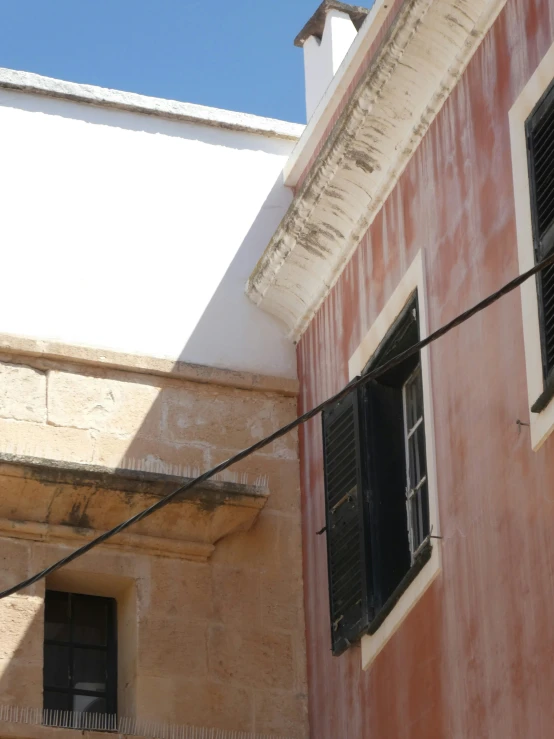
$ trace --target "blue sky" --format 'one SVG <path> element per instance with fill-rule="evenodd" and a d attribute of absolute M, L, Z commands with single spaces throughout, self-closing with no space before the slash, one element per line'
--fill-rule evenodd
<path fill-rule="evenodd" d="M 0 66 L 39 73 L 47 76 L 246 112 L 298 122 L 305 122 L 302 51 L 293 46 L 294 37 L 318 6 L 320 0 L 0 0 Z"/>

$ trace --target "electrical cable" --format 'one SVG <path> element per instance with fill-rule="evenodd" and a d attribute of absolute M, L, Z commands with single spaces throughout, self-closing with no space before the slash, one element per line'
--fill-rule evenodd
<path fill-rule="evenodd" d="M 390 370 L 446 334 L 518 287 L 531 277 L 554 264 L 554 253 L 529 270 L 506 284 L 501 288 L 420 341 L 370 372 L 355 378 L 337 393 L 276 431 L 199 476 L 185 483 L 147 508 L 87 543 L 43 570 L 11 587 L 0 592 L 0 599 L 5 598 L 37 582 L 85 554 L 114 536 L 166 506 L 177 497 L 185 493 L 280 438 L 348 395 L 352 390 L 365 384 Z"/>

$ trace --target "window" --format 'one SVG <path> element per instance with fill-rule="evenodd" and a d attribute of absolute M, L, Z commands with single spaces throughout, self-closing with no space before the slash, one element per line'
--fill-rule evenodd
<path fill-rule="evenodd" d="M 419 355 L 415 355 L 391 370 L 352 392 L 323 415 L 324 458 L 326 495 L 326 521 L 332 644 L 333 654 L 341 654 L 353 641 L 365 633 L 374 633 L 430 557 L 430 523 L 421 363 Z M 370 371 L 417 343 L 419 338 L 418 301 L 415 293 L 364 370 Z"/>
<path fill-rule="evenodd" d="M 552 44 L 510 108 L 509 119 L 514 200 L 516 223 L 518 261 L 520 274 L 525 273 L 535 265 L 536 261 L 551 253 L 553 236 L 551 207 L 554 203 L 554 185 L 550 160 L 554 126 L 553 115 L 554 44 Z M 552 366 L 552 305 L 550 300 L 554 275 L 551 267 L 535 280 L 527 280 L 520 287 L 528 404 L 530 427 L 530 441 L 533 451 L 539 451 L 554 430 L 554 372 Z"/>
<path fill-rule="evenodd" d="M 554 154 L 554 87 L 552 84 L 526 121 L 526 130 L 531 198 L 531 211 L 533 235 L 534 257 L 537 263 L 551 254 L 554 248 L 554 169 L 552 165 Z M 550 266 L 537 275 L 536 279 L 539 316 L 544 391 L 535 402 L 531 410 L 536 413 L 542 411 L 554 394 L 554 266 Z"/>
<path fill-rule="evenodd" d="M 116 714 L 117 676 L 116 649 L 116 604 L 114 599 L 54 591 L 47 591 L 45 598 L 44 679 L 44 708 L 56 711 L 67 711 L 79 713 Z"/>

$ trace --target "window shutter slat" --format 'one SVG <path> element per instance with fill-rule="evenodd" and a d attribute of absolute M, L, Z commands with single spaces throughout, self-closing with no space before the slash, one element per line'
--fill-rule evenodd
<path fill-rule="evenodd" d="M 360 428 L 357 391 L 355 391 L 323 413 L 323 423 L 327 548 L 332 650 L 335 655 L 340 654 L 367 629 L 369 622 L 368 590 L 367 589 L 369 560 L 366 506 L 364 500 L 364 480 L 365 474 L 360 447 Z"/>
<path fill-rule="evenodd" d="M 529 118 L 526 125 L 529 161 L 529 169 L 531 188 L 531 203 L 535 256 L 536 261 L 540 261 L 550 254 L 554 246 L 554 86 L 545 95 Z M 550 309 L 554 296 L 554 268 L 550 267 L 537 275 L 537 288 L 539 307 L 544 378 L 547 379 L 554 369 L 554 315 Z"/>

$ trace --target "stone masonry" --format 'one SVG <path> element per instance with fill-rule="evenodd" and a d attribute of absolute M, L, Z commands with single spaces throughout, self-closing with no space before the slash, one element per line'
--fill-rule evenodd
<path fill-rule="evenodd" d="M 195 562 L 164 556 L 98 548 L 52 577 L 46 586 L 116 596 L 118 603 L 120 681 L 119 692 L 120 713 L 158 721 L 300 737 L 307 736 L 306 679 L 297 437 L 292 434 L 240 463 L 237 472 L 267 476 L 270 497 L 251 529 L 221 538 L 207 562 Z M 162 472 L 187 467 L 203 471 L 291 420 L 296 415 L 296 397 L 287 389 L 252 389 L 145 372 L 40 357 L 11 355 L 0 363 L 0 452 L 112 468 L 143 464 Z M 0 603 L 0 693 L 3 703 L 39 707 L 42 703 L 42 605 L 45 584 L 41 583 Z M 53 542 L 7 533 L 0 537 L 0 587 L 6 587 L 44 567 L 76 547 L 72 540 Z M 15 498 L 31 494 L 30 481 L 20 481 Z"/>

